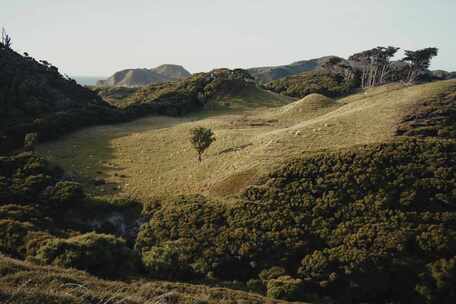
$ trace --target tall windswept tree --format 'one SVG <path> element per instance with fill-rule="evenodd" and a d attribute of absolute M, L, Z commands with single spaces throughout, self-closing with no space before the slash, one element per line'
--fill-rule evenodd
<path fill-rule="evenodd" d="M 355 63 L 356 68 L 361 71 L 361 88 L 367 88 L 377 86 L 387 82 L 387 78 L 391 70 L 392 63 L 391 60 L 400 48 L 390 46 L 388 47 L 382 47 L 380 46 L 375 48 L 352 55 L 349 60 Z"/>
<path fill-rule="evenodd" d="M 0 41 L 1 46 L 7 49 L 11 49 L 12 44 L 11 37 L 12 36 L 8 35 L 5 29 L 6 28 L 2 28 L 1 40 Z"/>
<path fill-rule="evenodd" d="M 409 71 L 406 77 L 405 82 L 409 84 L 415 83 L 418 77 L 422 74 L 429 68 L 432 58 L 438 55 L 438 49 L 433 47 L 422 49 L 416 51 L 406 50 L 405 53 L 405 57 L 401 60 L 409 65 Z"/>
<path fill-rule="evenodd" d="M 378 84 L 382 85 L 386 83 L 390 74 L 392 71 L 392 59 L 396 54 L 399 50 L 401 48 L 389 46 L 387 47 L 377 47 L 379 59 L 378 61 L 380 68 L 380 70 L 378 76 Z"/>
<path fill-rule="evenodd" d="M 199 127 L 195 127 L 197 128 L 192 129 L 190 133 L 191 133 L 191 138 L 190 138 L 192 145 L 197 152 L 198 154 L 198 161 L 201 162 L 202 160 L 202 155 L 216 139 L 215 138 L 213 131 L 209 128 Z"/>
<path fill-rule="evenodd" d="M 342 75 L 345 81 L 351 81 L 354 77 L 354 73 L 353 69 L 350 64 L 347 63 L 347 61 L 339 57 L 330 57 L 322 66 L 323 68 L 331 73 L 336 74 Z"/>

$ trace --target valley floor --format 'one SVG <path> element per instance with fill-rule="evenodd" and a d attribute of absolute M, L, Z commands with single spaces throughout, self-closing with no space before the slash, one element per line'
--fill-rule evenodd
<path fill-rule="evenodd" d="M 373 89 L 335 101 L 320 95 L 310 95 L 299 101 L 280 99 L 272 107 L 259 106 L 227 111 L 219 110 L 207 111 L 179 118 L 153 116 L 124 124 L 94 127 L 72 134 L 61 140 L 40 145 L 37 149 L 40 154 L 62 166 L 68 172 L 83 180 L 93 192 L 99 195 L 124 194 L 146 200 L 180 194 L 200 193 L 215 197 L 228 197 L 238 193 L 287 159 L 303 155 L 346 148 L 350 146 L 389 141 L 394 136 L 397 125 L 408 110 L 420 101 L 433 98 L 450 87 L 456 86 L 456 81 L 444 81 L 416 86 L 406 87 L 397 84 Z M 201 164 L 197 160 L 197 155 L 190 145 L 189 131 L 196 126 L 212 127 L 217 139 L 204 156 Z M 243 102 L 241 98 L 223 101 L 232 104 Z"/>

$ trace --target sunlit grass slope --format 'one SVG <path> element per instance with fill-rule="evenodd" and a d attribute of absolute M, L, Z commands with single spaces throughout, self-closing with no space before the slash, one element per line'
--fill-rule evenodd
<path fill-rule="evenodd" d="M 420 101 L 429 100 L 441 93 L 456 88 L 456 81 L 444 81 L 415 86 L 389 85 L 335 100 L 314 93 L 296 102 L 264 91 L 247 92 L 243 95 L 214 103 L 213 109 L 180 118 L 160 117 L 149 117 L 126 124 L 90 128 L 71 135 L 59 141 L 41 145 L 37 151 L 61 165 L 67 171 L 86 181 L 97 194 L 119 193 L 129 195 L 136 195 L 144 199 L 179 194 L 202 193 L 214 197 L 235 195 L 288 158 L 321 151 L 330 151 L 362 144 L 386 142 L 393 138 L 397 125 L 408 110 Z M 189 136 L 190 129 L 197 126 L 211 127 L 214 131 L 217 139 L 204 156 L 202 163 L 198 163 L 196 154 L 190 145 Z M 97 178 L 106 180 L 106 184 L 94 187 L 92 181 Z"/>

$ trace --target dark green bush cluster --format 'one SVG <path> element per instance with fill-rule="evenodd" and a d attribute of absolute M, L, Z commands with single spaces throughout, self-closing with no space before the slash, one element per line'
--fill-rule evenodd
<path fill-rule="evenodd" d="M 418 105 L 411 109 L 407 115 L 403 119 L 397 128 L 396 132 L 398 135 L 409 136 L 430 137 L 447 138 L 456 139 L 456 85 L 454 85 L 444 93 L 434 97 L 432 99 L 423 101 Z"/>
<path fill-rule="evenodd" d="M 33 135 L 33 142 L 51 139 L 81 127 L 103 122 L 113 122 L 122 120 L 125 115 L 101 100 L 95 93 L 86 88 L 79 86 L 74 80 L 68 79 L 61 75 L 55 67 L 45 61 L 39 62 L 28 56 L 22 56 L 10 49 L 0 49 L 0 101 L 0 153 L 9 151 L 15 148 L 22 147 L 25 143 L 28 149 Z"/>
<path fill-rule="evenodd" d="M 123 226 L 136 222 L 141 212 L 137 202 L 117 200 L 110 201 L 96 200 L 85 195 L 81 185 L 75 182 L 63 180 L 61 170 L 52 167 L 45 161 L 32 153 L 23 153 L 14 156 L 0 157 L 0 253 L 17 258 L 81 269 L 102 276 L 121 276 L 128 275 L 138 270 L 139 259 L 127 245 L 125 240 L 102 233 L 105 232 L 113 233 L 134 239 Z M 109 221 L 112 216 L 121 222 Z M 100 233 L 82 234 L 94 230 Z M 83 235 L 67 239 L 71 235 Z M 116 214 L 121 214 L 122 218 L 117 219 Z"/>
<path fill-rule="evenodd" d="M 91 90 L 77 84 L 74 80 L 63 77 L 55 67 L 44 61 L 39 62 L 28 56 L 22 56 L 10 49 L 0 49 L 0 108 L 0 153 L 7 153 L 16 148 L 24 147 L 30 151 L 35 143 L 53 139 L 83 127 L 103 123 L 114 123 L 123 122 L 151 114 L 178 116 L 202 109 L 210 98 L 217 98 L 237 93 L 240 89 L 253 84 L 253 79 L 246 71 L 238 69 L 234 70 L 221 69 L 195 75 L 183 80 L 136 89 L 120 88 L 103 88 Z M 110 103 L 104 101 L 101 97 L 106 98 Z"/>
<path fill-rule="evenodd" d="M 125 111 L 134 116 L 140 116 L 146 113 L 153 113 L 174 116 L 179 116 L 202 109 L 210 99 L 216 99 L 237 94 L 242 89 L 249 86 L 255 86 L 253 79 L 247 71 L 240 69 L 231 70 L 227 69 L 219 69 L 206 73 L 199 73 L 183 80 L 156 85 L 152 85 L 133 91 L 131 95 L 126 97 L 121 98 L 116 102 L 125 106 Z"/>
<path fill-rule="evenodd" d="M 37 250 L 35 256 L 29 258 L 32 260 L 45 265 L 55 265 L 65 267 L 69 267 L 87 271 L 93 274 L 101 276 L 126 276 L 130 275 L 138 270 L 138 258 L 133 250 L 127 247 L 126 242 L 122 239 L 109 235 L 103 234 L 89 233 L 67 239 L 49 239 L 41 244 Z"/>
<path fill-rule="evenodd" d="M 337 97 L 350 94 L 357 86 L 356 80 L 346 81 L 342 75 L 337 74 L 324 71 L 312 71 L 272 81 L 266 84 L 265 87 L 270 90 L 281 94 L 293 97 L 302 98 L 310 94 L 315 93 L 321 94 L 330 97 Z"/>
<path fill-rule="evenodd" d="M 263 186 L 250 187 L 240 202 L 227 206 L 198 197 L 182 198 L 173 203 L 169 202 L 152 210 L 149 222 L 143 226 L 136 241 L 150 274 L 159 277 L 172 275 L 176 278 L 197 278 L 204 275 L 212 279 L 244 281 L 257 290 L 261 289 L 258 278 L 269 295 L 285 299 L 306 299 L 330 296 L 343 302 L 376 301 L 406 301 L 410 299 L 418 303 L 446 293 L 448 286 L 439 282 L 440 277 L 451 277 L 453 269 L 450 262 L 456 254 L 456 145 L 453 141 L 425 140 L 406 140 L 388 144 L 374 145 L 345 152 L 318 155 L 289 163 L 271 175 Z M 436 266 L 443 274 L 432 273 L 432 265 L 445 263 L 437 261 L 447 261 L 445 266 Z"/>

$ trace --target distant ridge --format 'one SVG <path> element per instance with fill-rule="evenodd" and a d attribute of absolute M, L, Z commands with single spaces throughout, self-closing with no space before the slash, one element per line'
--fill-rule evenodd
<path fill-rule="evenodd" d="M 295 62 L 288 65 L 274 66 L 261 67 L 251 68 L 247 70 L 257 81 L 262 82 L 269 82 L 278 79 L 298 74 L 309 71 L 312 71 L 321 68 L 327 62 L 332 58 L 341 58 L 336 56 L 324 56 L 326 57 L 315 58 L 317 59 L 304 60 Z"/>
<path fill-rule="evenodd" d="M 117 72 L 107 79 L 103 80 L 97 81 L 96 86 L 112 86 L 135 87 L 145 86 L 147 85 L 164 83 L 166 82 L 184 79 L 192 75 L 185 68 L 179 65 L 165 64 L 152 69 L 128 69 Z"/>

